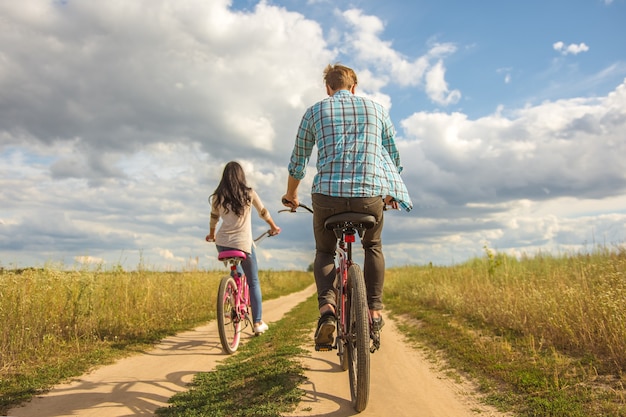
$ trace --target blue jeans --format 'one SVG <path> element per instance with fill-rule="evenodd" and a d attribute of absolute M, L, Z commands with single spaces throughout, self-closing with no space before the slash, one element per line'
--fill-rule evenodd
<path fill-rule="evenodd" d="M 253 319 L 253 323 L 257 323 L 262 321 L 262 296 L 258 274 L 258 266 L 254 246 L 253 244 L 251 253 L 246 253 L 246 259 L 241 262 L 237 267 L 239 273 L 245 272 L 250 291 L 250 299 Z M 217 251 L 220 252 L 227 250 L 241 250 L 236 248 L 232 248 L 216 245 Z"/>

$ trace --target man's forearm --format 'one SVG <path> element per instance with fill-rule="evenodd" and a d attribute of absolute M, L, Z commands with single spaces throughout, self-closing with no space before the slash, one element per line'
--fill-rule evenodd
<path fill-rule="evenodd" d="M 288 178 L 287 190 L 286 194 L 286 198 L 290 200 L 297 199 L 297 192 L 299 185 L 301 181 L 289 175 Z"/>

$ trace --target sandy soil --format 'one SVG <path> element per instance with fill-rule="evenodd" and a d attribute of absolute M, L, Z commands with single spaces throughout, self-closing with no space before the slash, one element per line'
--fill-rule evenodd
<path fill-rule="evenodd" d="M 108 366 L 101 367 L 70 382 L 56 386 L 49 392 L 22 406 L 10 410 L 8 416 L 21 417 L 96 416 L 123 416 L 152 415 L 157 408 L 166 405 L 169 398 L 178 392 L 183 391 L 196 373 L 209 371 L 224 357 L 214 321 L 207 325 L 164 340 L 152 350 L 144 354 L 128 357 Z M 358 415 L 365 416 L 417 416 L 426 417 L 503 416 L 478 403 L 470 386 L 451 382 L 417 351 L 405 345 L 392 320 L 388 319 L 383 330 L 381 350 L 372 355 L 370 399 L 367 409 Z M 288 416 L 351 416 L 356 414 L 351 408 L 347 373 L 339 369 L 336 352 L 314 352 L 311 348 L 311 356 L 302 359 L 307 369 L 308 381 L 301 387 L 307 392 L 296 411 Z M 264 301 L 264 318 L 270 325 L 315 291 L 313 285 L 304 291 L 274 300 Z M 248 333 L 245 337 L 255 337 Z"/>

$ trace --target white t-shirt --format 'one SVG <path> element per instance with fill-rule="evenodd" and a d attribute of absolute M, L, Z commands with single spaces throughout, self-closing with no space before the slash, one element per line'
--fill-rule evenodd
<path fill-rule="evenodd" d="M 238 249 L 248 253 L 251 252 L 253 243 L 251 221 L 251 207 L 254 206 L 258 213 L 260 218 L 268 221 L 270 217 L 269 213 L 264 207 L 257 193 L 252 189 L 250 193 L 251 200 L 251 204 L 245 208 L 242 216 L 238 216 L 232 211 L 227 211 L 222 207 L 213 205 L 211 212 L 210 228 L 215 227 L 220 219 L 222 219 L 220 226 L 215 235 L 215 244 L 221 246 Z"/>

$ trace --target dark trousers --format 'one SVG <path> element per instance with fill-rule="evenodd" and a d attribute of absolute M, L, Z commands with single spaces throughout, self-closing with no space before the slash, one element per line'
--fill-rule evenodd
<path fill-rule="evenodd" d="M 364 260 L 363 271 L 367 292 L 368 305 L 371 310 L 383 310 L 382 300 L 385 266 L 381 237 L 383 226 L 383 213 L 384 203 L 381 196 L 375 197 L 333 197 L 320 194 L 312 194 L 313 218 L 313 227 L 316 246 L 316 251 L 314 263 L 314 274 L 317 288 L 319 308 L 327 304 L 336 305 L 334 289 L 335 269 L 334 256 L 337 240 L 333 231 L 325 229 L 324 222 L 330 216 L 344 212 L 355 212 L 373 215 L 378 220 L 374 227 L 366 231 L 361 241 L 364 251 Z"/>

